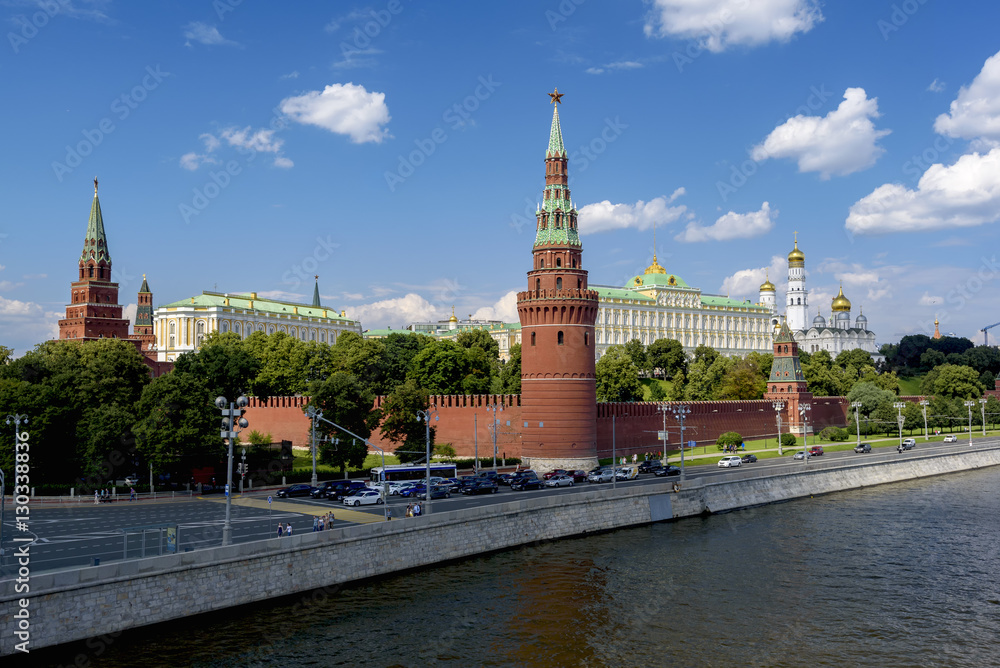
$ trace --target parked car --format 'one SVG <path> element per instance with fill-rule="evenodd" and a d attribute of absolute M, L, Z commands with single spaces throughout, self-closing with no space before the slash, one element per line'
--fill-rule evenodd
<path fill-rule="evenodd" d="M 679 476 L 681 473 L 681 468 L 673 465 L 666 465 L 668 466 L 663 466 L 653 471 L 654 475 L 658 477 L 675 476 Z"/>
<path fill-rule="evenodd" d="M 394 496 L 399 495 L 405 490 L 418 484 L 418 483 L 411 481 L 397 481 L 389 483 L 389 494 Z"/>
<path fill-rule="evenodd" d="M 327 490 L 342 481 L 328 481 L 319 483 L 319 485 L 311 490 L 310 495 L 313 498 L 325 498 Z"/>
<path fill-rule="evenodd" d="M 542 482 L 533 472 L 529 475 L 516 476 L 511 482 L 511 489 L 517 491 L 522 491 L 530 489 L 540 489 L 542 485 Z"/>
<path fill-rule="evenodd" d="M 425 484 L 417 483 L 400 491 L 400 496 L 407 498 L 422 497 L 425 492 L 426 488 Z"/>
<path fill-rule="evenodd" d="M 806 456 L 806 455 L 805 451 L 798 451 L 793 455 L 793 459 L 796 460 L 804 460 Z"/>
<path fill-rule="evenodd" d="M 564 469 L 558 469 L 545 473 L 543 477 L 545 481 L 548 480 L 557 475 L 565 475 L 569 472 Z"/>
<path fill-rule="evenodd" d="M 379 505 L 383 503 L 381 495 L 377 490 L 370 489 L 359 490 L 343 499 L 343 504 L 349 506 L 372 505 Z"/>
<path fill-rule="evenodd" d="M 477 477 L 479 479 L 488 479 L 498 483 L 499 474 L 496 471 L 491 470 L 487 471 L 480 471 Z"/>
<path fill-rule="evenodd" d="M 352 494 L 356 491 L 366 489 L 367 487 L 366 483 L 362 481 L 339 481 L 337 484 L 328 489 L 325 497 L 330 500 L 339 501 Z"/>
<path fill-rule="evenodd" d="M 586 471 L 580 470 L 574 470 L 566 474 L 573 478 L 574 483 L 586 482 L 588 474 Z"/>
<path fill-rule="evenodd" d="M 651 473 L 657 467 L 663 466 L 659 460 L 646 460 L 638 464 L 638 473 Z"/>
<path fill-rule="evenodd" d="M 432 485 L 430 495 L 431 499 L 450 498 L 451 494 L 450 487 L 443 485 Z M 425 491 L 421 490 L 416 496 L 421 499 L 426 499 L 427 495 Z"/>
<path fill-rule="evenodd" d="M 489 493 L 494 494 L 498 491 L 498 485 L 494 480 L 484 479 L 463 487 L 461 491 L 462 495 L 473 495 Z"/>
<path fill-rule="evenodd" d="M 809 451 L 810 456 L 820 456 L 824 454 L 823 446 L 812 446 Z"/>
<path fill-rule="evenodd" d="M 601 468 L 588 474 L 588 482 L 593 483 L 597 483 L 612 482 L 614 474 L 613 470 L 609 467 L 607 468 Z"/>
<path fill-rule="evenodd" d="M 498 484 L 510 486 L 511 482 L 515 475 L 508 473 L 502 473 L 498 475 L 498 481 L 497 479 Z"/>
<path fill-rule="evenodd" d="M 854 453 L 870 453 L 872 450 L 870 443 L 861 443 L 854 448 Z"/>
<path fill-rule="evenodd" d="M 743 463 L 754 463 L 758 461 L 757 456 L 751 453 L 742 456 L 741 461 Z"/>
<path fill-rule="evenodd" d="M 572 477 L 563 473 L 562 475 L 556 475 L 546 480 L 545 485 L 548 487 L 556 487 L 573 486 L 574 482 Z"/>
<path fill-rule="evenodd" d="M 953 434 L 949 434 L 944 437 L 943 442 L 946 443 L 956 443 L 958 440 L 957 435 Z"/>
<path fill-rule="evenodd" d="M 295 484 L 277 491 L 276 495 L 280 498 L 302 497 L 309 496 L 314 488 L 310 484 L 301 483 L 299 484 Z"/>
<path fill-rule="evenodd" d="M 907 438 L 902 440 L 902 446 L 904 450 L 909 450 L 914 448 L 916 444 L 915 439 L 911 438 Z"/>
<path fill-rule="evenodd" d="M 717 466 L 720 468 L 724 468 L 737 467 L 741 466 L 742 461 L 740 456 L 730 455 L 732 456 L 726 456 L 719 460 Z"/>

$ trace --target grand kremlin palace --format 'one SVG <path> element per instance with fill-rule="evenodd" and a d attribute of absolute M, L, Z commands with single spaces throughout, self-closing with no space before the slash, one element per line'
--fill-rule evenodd
<path fill-rule="evenodd" d="M 610 345 L 623 344 L 635 338 L 646 346 L 661 338 L 677 339 L 690 353 L 699 345 L 708 345 L 728 356 L 742 356 L 751 351 L 769 352 L 772 345 L 772 308 L 767 305 L 703 294 L 699 288 L 693 288 L 678 276 L 669 273 L 655 259 L 642 275 L 635 276 L 623 288 L 590 284 L 589 288 L 598 292 L 599 306 L 595 327 L 596 357 L 600 358 Z M 509 359 L 510 346 L 521 343 L 520 324 L 477 320 L 460 320 L 453 315 L 449 320 L 432 323 L 412 323 L 406 330 L 431 335 L 443 339 L 454 339 L 461 331 L 483 328 L 499 343 L 501 359 Z M 400 330 L 379 329 L 365 331 L 365 337 L 381 338 Z"/>

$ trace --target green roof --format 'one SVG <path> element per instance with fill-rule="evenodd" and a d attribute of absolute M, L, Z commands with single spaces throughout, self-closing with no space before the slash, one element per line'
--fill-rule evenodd
<path fill-rule="evenodd" d="M 626 287 L 630 288 L 640 288 L 653 286 L 658 287 L 668 287 L 691 288 L 686 282 L 678 276 L 674 274 L 648 273 L 631 278 Z"/>
<path fill-rule="evenodd" d="M 224 293 L 206 292 L 188 299 L 170 303 L 159 308 L 206 307 L 216 307 L 251 310 L 282 315 L 295 315 L 296 307 L 298 316 L 348 322 L 353 322 L 351 318 L 341 317 L 336 310 L 319 308 L 299 303 L 278 301 L 264 298 L 254 298 L 249 295 L 238 295 L 232 294 L 228 295 L 229 305 L 224 304 L 227 297 Z"/>
<path fill-rule="evenodd" d="M 634 290 L 596 286 L 591 285 L 589 288 L 597 292 L 599 299 L 624 299 L 655 303 L 656 300 L 646 295 L 640 293 Z"/>
<path fill-rule="evenodd" d="M 95 178 L 95 191 L 88 223 L 87 231 L 80 261 L 85 262 L 92 259 L 99 264 L 102 260 L 110 264 L 111 260 L 106 237 L 101 209 L 97 193 L 97 181 Z"/>
<path fill-rule="evenodd" d="M 318 275 L 314 287 L 314 291 L 313 295 L 312 306 L 318 308 L 322 308 L 321 302 L 318 285 Z"/>
<path fill-rule="evenodd" d="M 565 157 L 565 150 L 558 111 L 558 104 L 555 104 L 552 122 L 550 132 L 550 138 L 547 150 L 547 157 L 551 156 L 556 157 L 558 156 Z"/>
<path fill-rule="evenodd" d="M 756 310 L 768 310 L 766 307 L 755 304 L 747 300 L 736 300 L 726 297 L 710 295 L 702 295 L 701 300 L 704 305 L 711 306 L 719 306 L 733 308 L 748 308 Z"/>

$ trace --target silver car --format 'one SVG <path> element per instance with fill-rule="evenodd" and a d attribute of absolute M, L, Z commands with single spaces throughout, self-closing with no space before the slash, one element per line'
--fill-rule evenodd
<path fill-rule="evenodd" d="M 574 482 L 572 477 L 567 475 L 557 475 L 544 482 L 547 487 L 556 487 L 573 486 Z"/>
<path fill-rule="evenodd" d="M 613 473 L 611 469 L 602 469 L 588 474 L 588 482 L 593 483 L 597 483 L 612 482 L 613 477 Z"/>

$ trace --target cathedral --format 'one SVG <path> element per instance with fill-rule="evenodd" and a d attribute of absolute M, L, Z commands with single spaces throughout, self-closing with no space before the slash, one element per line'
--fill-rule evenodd
<path fill-rule="evenodd" d="M 876 359 L 880 358 L 876 349 L 875 334 L 869 330 L 867 318 L 860 311 L 852 325 L 851 318 L 852 304 L 844 294 L 842 284 L 838 295 L 832 301 L 829 321 L 818 312 L 812 320 L 808 320 L 809 304 L 806 286 L 805 255 L 798 247 L 796 237 L 793 250 L 788 254 L 788 286 L 786 292 L 784 321 L 796 343 L 804 352 L 811 353 L 826 350 L 833 357 L 846 350 L 861 349 L 871 353 Z M 776 302 L 776 286 L 767 279 L 760 287 L 759 302 L 771 309 L 771 326 L 777 330 L 780 325 Z"/>

